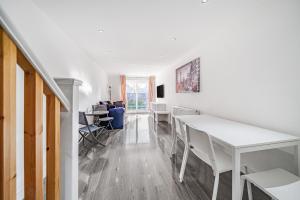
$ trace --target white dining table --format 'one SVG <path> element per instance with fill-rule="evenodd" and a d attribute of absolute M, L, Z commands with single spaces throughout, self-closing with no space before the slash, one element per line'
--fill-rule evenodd
<path fill-rule="evenodd" d="M 202 114 L 204 115 L 180 115 L 175 117 L 183 122 L 187 125 L 197 130 L 205 132 L 211 136 L 213 140 L 219 144 L 229 147 L 232 151 L 232 162 L 233 166 L 232 175 L 232 200 L 239 200 L 241 191 L 240 178 L 241 154 L 243 153 L 259 151 L 263 150 L 280 148 L 284 147 L 293 146 L 295 153 L 295 163 L 298 168 L 298 175 L 300 175 L 300 138 L 289 134 L 273 131 L 266 129 L 229 120 L 223 119 L 218 117 Z"/>

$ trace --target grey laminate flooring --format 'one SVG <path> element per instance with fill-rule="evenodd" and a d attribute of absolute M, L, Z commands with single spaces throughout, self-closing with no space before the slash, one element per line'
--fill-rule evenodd
<path fill-rule="evenodd" d="M 113 131 L 102 139 L 107 145 L 106 147 L 96 146 L 80 147 L 79 166 L 79 195 L 81 200 L 197 200 L 206 200 L 211 199 L 213 184 L 213 176 L 211 168 L 204 163 L 191 153 L 189 157 L 183 184 L 178 182 L 178 175 L 181 163 L 183 145 L 179 142 L 179 149 L 175 158 L 170 159 L 171 141 L 171 135 L 170 126 L 166 123 L 160 123 L 157 131 L 153 131 L 153 122 L 149 115 L 136 115 L 132 114 L 127 116 L 127 123 L 123 130 Z M 218 195 L 218 199 L 223 200 L 231 200 L 231 172 L 221 174 Z M 259 190 L 253 189 L 254 200 L 264 200 L 269 198 Z M 243 200 L 247 200 L 247 192 L 245 191 Z"/>

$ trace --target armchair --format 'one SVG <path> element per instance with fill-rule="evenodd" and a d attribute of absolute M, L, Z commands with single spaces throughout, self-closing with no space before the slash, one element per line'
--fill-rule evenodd
<path fill-rule="evenodd" d="M 113 105 L 110 101 L 100 101 L 99 104 L 102 105 L 106 105 L 108 111 L 110 108 L 114 108 L 117 106 Z"/>

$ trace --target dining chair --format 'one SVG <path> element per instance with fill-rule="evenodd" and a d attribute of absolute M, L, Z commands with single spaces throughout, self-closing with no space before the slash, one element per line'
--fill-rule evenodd
<path fill-rule="evenodd" d="M 186 124 L 186 127 L 182 121 L 178 121 L 182 131 L 184 131 L 184 126 L 185 126 L 186 138 L 186 142 L 184 154 L 180 172 L 179 179 L 182 183 L 185 170 L 188 157 L 189 151 L 192 151 L 196 156 L 209 165 L 212 169 L 215 177 L 212 198 L 212 200 L 216 200 L 217 196 L 219 181 L 219 174 L 232 170 L 232 163 L 231 156 L 227 154 L 223 151 L 215 147 L 209 134 L 202 132 L 191 127 Z"/>
<path fill-rule="evenodd" d="M 95 104 L 97 105 L 92 105 L 92 110 L 95 111 L 107 111 L 107 109 L 106 105 L 100 104 L 102 105 L 99 104 Z"/>
<path fill-rule="evenodd" d="M 300 199 L 300 177 L 297 176 L 283 169 L 278 168 L 274 169 L 245 175 L 242 176 L 242 192 L 241 196 L 243 196 L 243 190 L 245 182 L 247 183 L 248 195 L 248 200 L 253 200 L 251 184 L 253 184 L 257 187 L 263 191 L 273 199 L 280 200 L 293 200 Z"/>
<path fill-rule="evenodd" d="M 186 139 L 184 138 L 186 137 L 185 132 L 185 127 L 180 127 L 180 124 L 178 119 L 173 115 L 172 118 L 172 129 L 173 141 L 171 153 L 171 156 L 175 154 L 176 154 L 177 150 L 178 143 L 177 145 L 178 139 L 179 139 L 184 142 L 185 142 Z"/>
<path fill-rule="evenodd" d="M 188 108 L 186 108 L 175 106 L 172 109 L 172 117 L 171 115 L 172 123 L 172 130 L 173 141 L 171 151 L 171 155 L 176 154 L 177 148 L 177 140 L 179 139 L 183 141 L 185 140 L 185 134 L 181 131 L 178 120 L 176 120 L 176 116 L 185 115 L 199 115 L 199 111 L 194 109 Z"/>
<path fill-rule="evenodd" d="M 104 128 L 107 130 L 108 127 L 110 127 L 112 131 L 113 129 L 113 127 L 111 123 L 114 119 L 113 117 L 109 117 L 107 113 L 105 117 L 98 116 L 95 120 L 95 122 L 99 127 L 100 125 L 101 127 L 101 122 L 105 122 L 106 124 L 106 126 L 102 126 Z M 98 104 L 96 105 L 92 105 L 92 107 L 93 111 L 107 111 L 107 109 L 106 105 L 102 105 Z"/>
<path fill-rule="evenodd" d="M 93 143 L 88 137 L 89 135 L 99 144 L 103 146 L 105 146 L 104 144 L 100 142 L 97 138 L 97 134 L 101 134 L 101 133 L 103 129 L 102 127 L 99 127 L 93 124 L 90 125 L 88 122 L 88 121 L 84 112 L 79 112 L 79 124 L 84 126 L 79 128 L 79 134 L 81 135 L 81 139 L 80 137 L 79 142 L 83 141 L 83 145 L 84 145 L 84 141 L 86 140 L 91 143 Z"/>

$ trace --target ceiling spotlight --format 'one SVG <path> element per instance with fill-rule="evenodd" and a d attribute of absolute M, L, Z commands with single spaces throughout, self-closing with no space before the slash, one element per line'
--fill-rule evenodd
<path fill-rule="evenodd" d="M 201 3 L 207 3 L 208 0 L 201 0 Z"/>
<path fill-rule="evenodd" d="M 98 32 L 103 33 L 105 31 L 102 29 L 97 29 Z"/>

